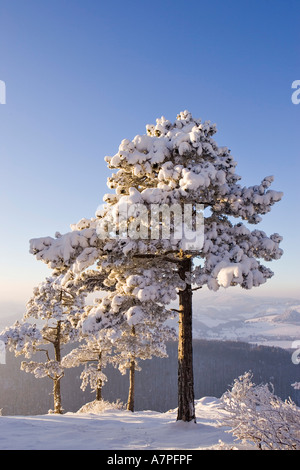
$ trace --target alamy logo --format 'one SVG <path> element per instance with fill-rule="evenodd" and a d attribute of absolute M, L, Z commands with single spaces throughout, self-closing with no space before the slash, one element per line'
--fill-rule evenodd
<path fill-rule="evenodd" d="M 6 104 L 6 85 L 4 81 L 0 80 L 0 104 Z"/>
<path fill-rule="evenodd" d="M 293 92 L 291 97 L 292 103 L 296 105 L 300 103 L 300 80 L 297 80 L 293 81 L 291 88 L 296 90 Z"/>
<path fill-rule="evenodd" d="M 297 350 L 293 352 L 292 356 L 292 360 L 293 364 L 297 365 L 300 364 L 300 340 L 297 340 L 292 343 L 292 349 L 296 349 Z"/>
<path fill-rule="evenodd" d="M 204 219 L 203 215 L 204 207 L 202 204 L 191 205 L 193 204 L 150 204 L 149 206 L 137 203 L 132 204 L 122 203 L 108 210 L 103 217 L 100 217 L 97 227 L 97 236 L 102 239 L 112 238 L 117 239 L 146 240 L 170 240 L 174 242 L 181 241 L 181 247 L 185 250 L 198 250 L 203 247 L 204 239 Z"/>

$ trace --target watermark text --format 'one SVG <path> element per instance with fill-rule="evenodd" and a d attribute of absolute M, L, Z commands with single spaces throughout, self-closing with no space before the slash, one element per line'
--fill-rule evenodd
<path fill-rule="evenodd" d="M 295 340 L 297 341 L 293 341 L 292 345 L 292 349 L 297 349 L 293 352 L 292 356 L 292 360 L 293 364 L 297 365 L 300 364 L 300 340 Z"/>
<path fill-rule="evenodd" d="M 0 104 L 6 104 L 6 85 L 4 81 L 2 80 L 0 80 Z"/>
<path fill-rule="evenodd" d="M 98 237 L 102 239 L 119 239 L 142 240 L 169 240 L 173 243 L 180 241 L 181 248 L 188 251 L 199 250 L 203 247 L 204 239 L 204 219 L 203 215 L 204 207 L 202 204 L 151 204 L 144 204 L 136 203 L 132 204 L 124 203 L 120 203 L 106 212 L 104 217 L 100 218 L 97 228 Z"/>
<path fill-rule="evenodd" d="M 1 339 L 0 341 L 0 364 L 6 364 L 6 349 L 5 344 Z"/>
<path fill-rule="evenodd" d="M 300 80 L 294 80 L 291 87 L 293 89 L 295 89 L 295 91 L 293 92 L 291 97 L 292 103 L 296 105 L 300 103 Z"/>

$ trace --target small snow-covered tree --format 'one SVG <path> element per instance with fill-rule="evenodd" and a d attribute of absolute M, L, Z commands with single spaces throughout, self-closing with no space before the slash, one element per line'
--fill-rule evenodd
<path fill-rule="evenodd" d="M 151 359 L 153 356 L 158 357 L 168 357 L 165 345 L 167 341 L 171 341 L 175 339 L 175 333 L 164 325 L 160 326 L 156 324 L 151 331 L 149 324 L 142 322 L 130 326 L 125 324 L 126 329 L 118 340 L 114 351 L 116 363 L 121 373 L 125 373 L 129 369 L 129 387 L 127 405 L 127 409 L 133 412 L 135 405 L 135 372 L 141 370 L 140 364 L 140 360 Z"/>
<path fill-rule="evenodd" d="M 128 317 L 128 322 L 124 322 L 121 328 L 122 334 L 114 343 L 114 362 L 122 374 L 129 370 L 129 387 L 127 405 L 129 411 L 134 411 L 135 395 L 135 372 L 141 370 L 140 363 L 141 360 L 151 359 L 153 357 L 167 357 L 166 342 L 175 340 L 177 336 L 173 329 L 164 324 L 157 324 L 157 321 L 150 320 L 145 314 L 140 306 L 136 306 L 130 308 L 127 312 Z M 149 308 L 146 312 L 149 313 Z"/>
<path fill-rule="evenodd" d="M 110 340 L 104 337 L 101 338 L 101 340 L 91 333 L 83 335 L 81 325 L 84 318 L 92 308 L 90 305 L 85 308 L 86 312 L 82 317 L 78 325 L 79 333 L 79 339 L 83 342 L 79 346 L 63 357 L 62 362 L 63 367 L 68 368 L 77 367 L 81 365 L 85 365 L 80 377 L 82 379 L 81 388 L 84 391 L 89 384 L 92 391 L 96 393 L 96 401 L 102 400 L 102 390 L 103 386 L 107 380 L 107 377 L 103 371 L 106 367 L 108 363 L 112 362 L 112 344 Z"/>
<path fill-rule="evenodd" d="M 119 276 L 117 287 L 118 295 L 113 291 L 95 303 L 88 316 L 82 322 L 82 328 L 85 334 L 94 334 L 100 342 L 110 340 L 112 347 L 112 363 L 124 374 L 129 369 L 129 389 L 127 405 L 127 410 L 134 411 L 135 371 L 140 369 L 139 360 L 150 359 L 154 356 L 167 357 L 166 342 L 176 338 L 175 330 L 165 323 L 170 316 L 169 311 L 149 298 L 141 301 L 132 293 L 139 281 L 145 282 L 147 272 L 140 270 L 140 276 L 131 274 L 128 278 L 123 279 Z"/>
<path fill-rule="evenodd" d="M 58 238 L 45 237 L 31 241 L 31 252 L 52 267 L 68 267 L 76 275 L 97 261 L 105 285 L 112 287 L 118 284 L 118 276 L 142 266 L 148 273 L 149 284 L 136 289 L 134 295 L 142 297 L 151 291 L 150 285 L 160 286 L 161 301 L 164 306 L 178 294 L 179 304 L 178 372 L 178 420 L 195 421 L 192 337 L 192 292 L 205 286 L 215 291 L 221 287 L 240 286 L 245 289 L 260 286 L 273 276 L 273 272 L 261 262 L 280 258 L 283 253 L 279 246 L 281 237 L 276 233 L 269 237 L 261 230 L 250 230 L 242 221 L 255 225 L 262 220 L 261 215 L 268 213 L 273 205 L 281 199 L 283 193 L 269 189 L 274 177 L 265 177 L 260 184 L 248 187 L 237 184 L 241 178 L 235 172 L 236 163 L 227 147 L 219 147 L 212 136 L 216 133 L 216 125 L 193 118 L 187 110 L 180 113 L 174 123 L 162 117 L 153 125 L 146 125 L 146 135 L 137 135 L 133 140 L 123 139 L 115 156 L 105 157 L 110 169 L 116 170 L 108 180 L 108 187 L 116 192 L 104 196 L 105 205 L 91 221 L 83 220 L 68 233 Z M 197 233 L 197 215 L 202 209 L 205 215 L 199 244 Z M 159 215 L 162 207 L 173 214 L 166 223 Z M 236 225 L 233 221 L 234 217 L 240 219 Z M 114 296 L 120 296 L 117 287 Z M 155 302 L 160 302 L 157 295 Z M 190 238 L 191 231 L 195 236 Z"/>
<path fill-rule="evenodd" d="M 223 394 L 221 398 L 224 408 L 228 413 L 228 417 L 224 418 L 223 424 L 230 426 L 230 431 L 237 439 L 253 442 L 259 449 L 278 450 L 300 450 L 300 409 L 290 399 L 283 401 L 273 393 L 272 386 L 267 384 L 255 385 L 252 381 L 252 374 L 248 372 L 234 381 L 232 389 Z"/>
<path fill-rule="evenodd" d="M 42 362 L 30 361 L 23 361 L 21 367 L 24 371 L 32 373 L 38 378 L 48 377 L 53 381 L 54 413 L 62 413 L 60 381 L 64 374 L 64 369 L 61 363 L 61 351 L 62 345 L 76 340 L 78 335 L 76 326 L 82 314 L 84 306 L 85 294 L 62 288 L 60 277 L 51 276 L 34 289 L 33 295 L 28 302 L 26 312 L 21 322 L 16 322 L 13 326 L 6 329 L 1 333 L 1 338 L 10 349 L 14 351 L 16 355 L 23 355 L 27 358 L 31 358 L 37 352 L 44 352 L 46 360 Z M 31 321 L 37 321 L 33 325 Z"/>
<path fill-rule="evenodd" d="M 79 347 L 74 349 L 62 359 L 62 365 L 66 368 L 77 367 L 84 364 L 84 368 L 80 376 L 82 380 L 81 389 L 84 391 L 89 384 L 92 391 L 96 392 L 96 400 L 98 401 L 102 400 L 102 390 L 103 384 L 107 381 L 107 377 L 103 372 L 103 368 L 106 368 L 107 359 L 105 352 L 99 343 L 95 341 L 96 342 L 87 341 L 84 345 L 80 345 Z"/>

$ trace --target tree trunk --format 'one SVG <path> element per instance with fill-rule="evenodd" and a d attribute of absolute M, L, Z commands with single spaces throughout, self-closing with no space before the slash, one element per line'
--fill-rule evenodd
<path fill-rule="evenodd" d="M 193 365 L 192 331 L 192 290 L 190 284 L 186 284 L 186 288 L 182 291 L 179 292 L 179 327 L 178 350 L 178 411 L 177 420 L 190 421 L 196 422 L 194 400 L 194 388 Z M 191 271 L 191 258 L 186 258 L 180 263 L 179 274 L 182 279 L 185 280 L 187 275 L 189 275 Z"/>
<path fill-rule="evenodd" d="M 62 375 L 61 375 L 54 378 L 53 392 L 54 398 L 54 413 L 61 414 L 62 414 L 61 397 L 61 392 L 60 381 L 62 377 Z M 61 361 L 61 321 L 58 321 L 57 326 L 56 340 L 54 343 L 55 359 L 59 364 Z"/>
<path fill-rule="evenodd" d="M 135 379 L 135 359 L 132 355 L 130 364 L 129 381 L 129 390 L 127 406 L 127 410 L 134 412 L 134 399 Z M 135 335 L 135 328 L 133 325 L 131 333 L 134 337 Z"/>
<path fill-rule="evenodd" d="M 97 401 L 101 401 L 102 399 L 102 387 L 103 386 L 99 385 L 96 390 L 96 399 Z"/>
<path fill-rule="evenodd" d="M 61 399 L 61 389 L 60 384 L 61 376 L 59 377 L 54 379 L 53 391 L 54 399 L 54 413 L 58 414 L 62 414 Z"/>
<path fill-rule="evenodd" d="M 97 401 L 101 401 L 102 399 L 102 380 L 100 379 L 98 379 L 97 387 L 96 392 L 96 399 Z M 98 365 L 97 370 L 100 371 L 102 370 L 102 354 L 100 351 L 99 356 Z"/>
<path fill-rule="evenodd" d="M 128 397 L 127 410 L 134 412 L 134 398 L 135 378 L 135 360 L 132 360 L 130 364 L 130 381 L 129 392 Z"/>

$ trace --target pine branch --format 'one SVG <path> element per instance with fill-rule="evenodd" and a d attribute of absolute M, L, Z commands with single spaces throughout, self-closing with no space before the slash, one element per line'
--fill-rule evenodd
<path fill-rule="evenodd" d="M 181 262 L 181 260 L 173 258 L 163 257 L 160 256 L 162 255 L 150 254 L 134 254 L 133 257 L 136 258 L 141 258 L 150 259 L 159 258 L 164 261 L 173 263 L 177 264 Z"/>

